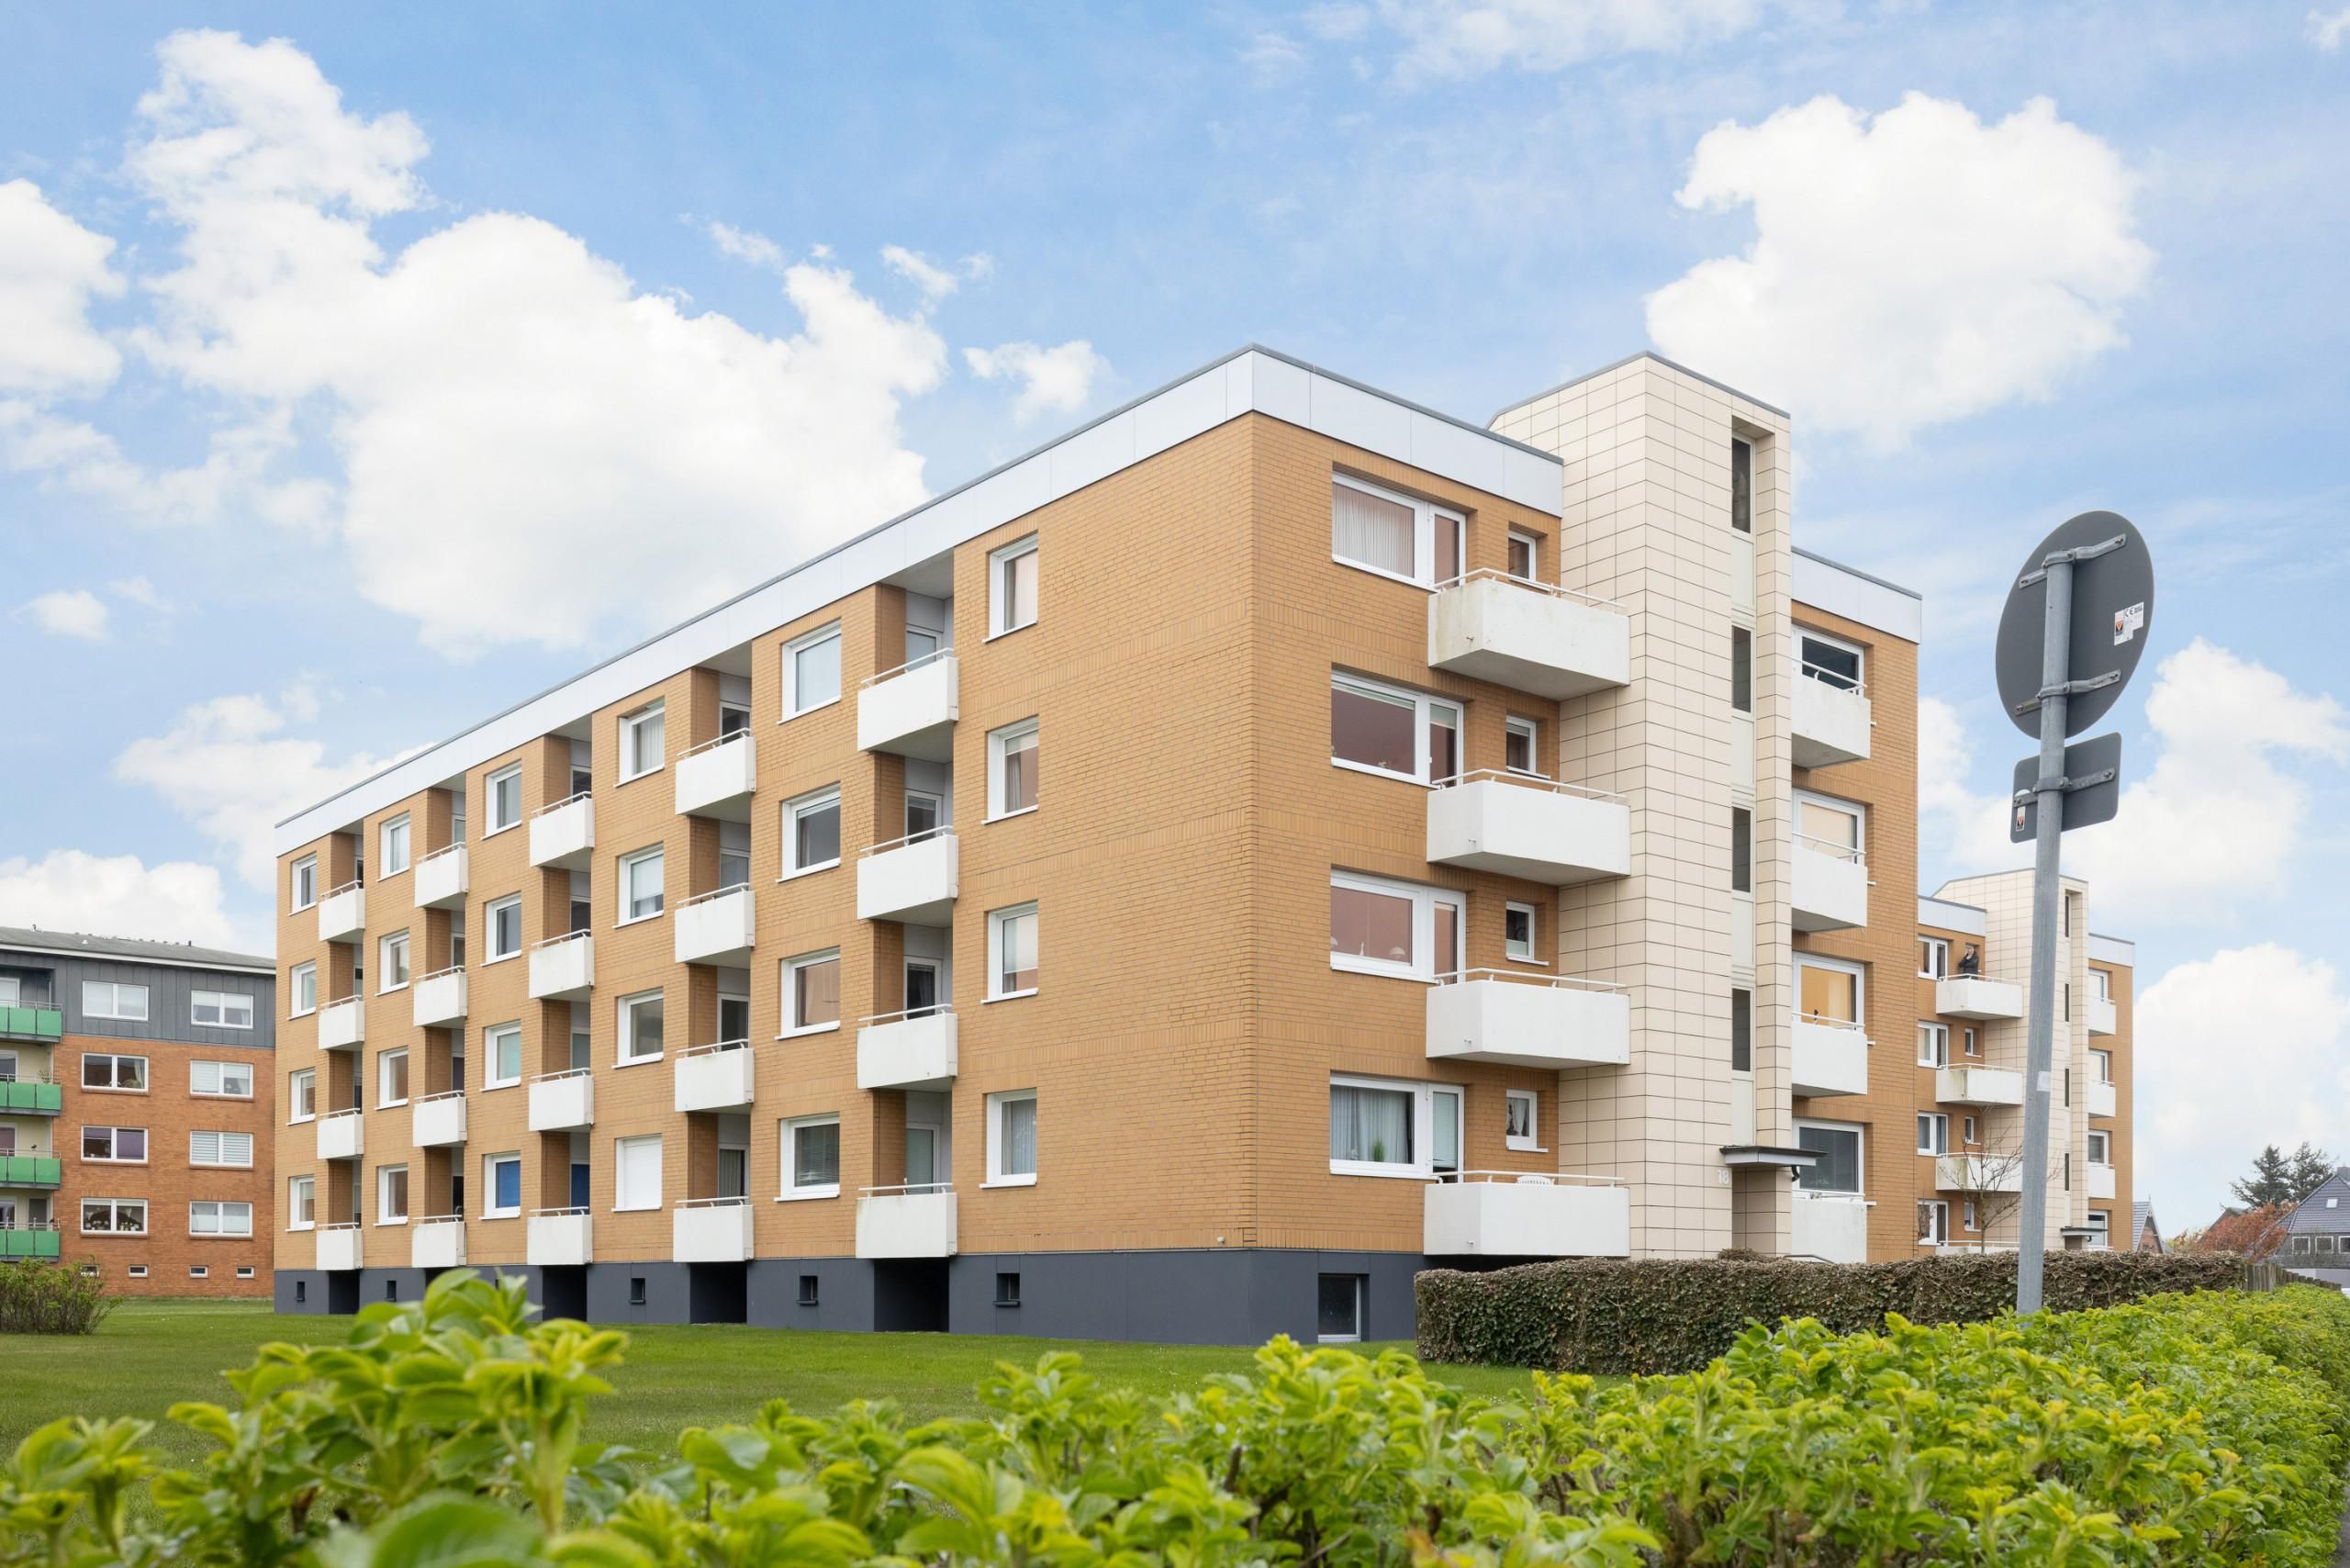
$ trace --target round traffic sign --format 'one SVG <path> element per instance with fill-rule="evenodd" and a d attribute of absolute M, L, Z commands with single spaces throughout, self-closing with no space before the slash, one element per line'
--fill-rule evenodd
<path fill-rule="evenodd" d="M 2098 546 L 2118 538 L 2121 546 L 2078 560 L 2073 565 L 2068 678 L 2076 683 L 2111 674 L 2117 678 L 2069 697 L 2065 735 L 2075 735 L 2098 722 L 2109 710 L 2136 669 L 2150 635 L 2154 605 L 2154 582 L 2150 553 L 2138 529 L 2118 512 L 2098 510 L 2081 513 L 2059 526 L 2033 549 L 2013 579 L 2000 621 L 1994 663 L 2001 704 L 2018 728 L 2036 739 L 2040 733 L 2037 697 L 2042 688 L 2047 586 L 2043 565 L 2053 553 Z"/>

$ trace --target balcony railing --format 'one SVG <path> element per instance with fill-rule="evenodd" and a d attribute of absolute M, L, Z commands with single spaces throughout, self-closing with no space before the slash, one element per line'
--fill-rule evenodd
<path fill-rule="evenodd" d="M 959 890 L 959 844 L 952 827 L 945 825 L 871 846 L 860 852 L 857 880 L 857 913 L 859 919 L 888 920 L 931 925 L 949 923 Z"/>
<path fill-rule="evenodd" d="M 1935 1011 L 1940 1015 L 1985 1021 L 2021 1019 L 2024 1013 L 2022 991 L 2019 983 L 1981 975 L 1955 974 L 1937 979 L 1935 986 Z"/>
<path fill-rule="evenodd" d="M 890 753 L 932 761 L 951 761 L 955 727 L 959 718 L 959 664 L 952 649 L 941 649 L 861 681 L 858 693 L 857 729 L 859 749 Z"/>
<path fill-rule="evenodd" d="M 359 1159 L 364 1151 L 364 1115 L 359 1108 L 348 1107 L 321 1114 L 316 1120 L 317 1154 L 319 1159 Z"/>
<path fill-rule="evenodd" d="M 363 1228 L 357 1221 L 319 1224 L 315 1227 L 316 1266 L 320 1271 L 348 1271 L 359 1270 L 363 1266 L 364 1253 Z"/>
<path fill-rule="evenodd" d="M 1949 1065 L 1937 1070 L 1935 1097 L 1938 1103 L 1979 1105 L 2020 1105 L 2023 1102 L 2023 1080 L 2020 1071 L 1967 1065 Z"/>
<path fill-rule="evenodd" d="M 1440 781 L 1428 792 L 1426 857 L 1430 861 L 1557 886 L 1628 875 L 1630 868 L 1630 816 L 1625 798 L 1613 792 L 1556 781 L 1542 776 L 1482 768 Z"/>
<path fill-rule="evenodd" d="M 746 728 L 723 734 L 687 749 L 677 761 L 675 790 L 677 812 L 733 821 L 746 821 L 756 782 L 755 748 L 753 735 Z"/>
<path fill-rule="evenodd" d="M 0 1008 L 0 1038 L 42 1042 L 54 1042 L 62 1038 L 63 1015 L 61 1009 L 43 1005 L 13 1005 Z"/>
<path fill-rule="evenodd" d="M 1796 1256 L 1842 1263 L 1864 1262 L 1867 1257 L 1867 1202 L 1860 1193 L 1814 1193 L 1798 1189 L 1793 1195 L 1791 1249 Z"/>
<path fill-rule="evenodd" d="M 365 897 L 363 884 L 354 879 L 329 891 L 317 902 L 318 935 L 320 941 L 355 944 L 363 939 L 365 926 Z"/>
<path fill-rule="evenodd" d="M 417 978 L 412 988 L 413 1024 L 420 1027 L 444 1027 L 464 1020 L 467 1008 L 467 980 L 465 969 L 459 964 Z"/>
<path fill-rule="evenodd" d="M 0 1188 L 54 1188 L 62 1185 L 62 1163 L 59 1158 L 29 1155 L 0 1155 Z"/>
<path fill-rule="evenodd" d="M 1617 983 L 1511 969 L 1479 969 L 1444 977 L 1427 991 L 1426 1005 L 1427 1053 L 1430 1060 L 1466 1060 L 1555 1070 L 1577 1066 L 1622 1066 L 1629 1061 L 1629 992 Z"/>
<path fill-rule="evenodd" d="M 1817 1014 L 1796 1014 L 1792 1034 L 1791 1091 L 1796 1095 L 1815 1097 L 1866 1093 L 1868 1085 L 1868 1049 L 1871 1043 L 1862 1024 Z"/>
<path fill-rule="evenodd" d="M 672 908 L 674 957 L 677 961 L 738 967 L 746 962 L 755 939 L 755 903 L 749 886 L 737 884 L 690 896 Z"/>
<path fill-rule="evenodd" d="M 462 908 L 469 887 L 469 857 L 466 846 L 461 839 L 419 858 L 413 868 L 415 898 L 419 906 Z"/>
<path fill-rule="evenodd" d="M 0 1114 L 17 1115 L 59 1115 L 62 1110 L 62 1086 L 45 1076 L 38 1079 L 21 1078 L 0 1081 Z"/>
<path fill-rule="evenodd" d="M 355 1048 L 364 1039 L 364 1004 L 362 997 L 352 996 L 331 1001 L 318 1010 L 318 1046 L 324 1050 Z"/>
<path fill-rule="evenodd" d="M 576 1000 L 586 995 L 593 987 L 593 936 L 588 931 L 576 931 L 541 940 L 530 948 L 529 993 L 533 1000 Z"/>
<path fill-rule="evenodd" d="M 1864 854 L 1853 846 L 1798 834 L 1795 835 L 1792 873 L 1791 924 L 1798 931 L 1816 932 L 1858 927 L 1867 923 L 1868 875 Z"/>
<path fill-rule="evenodd" d="M 467 1131 L 467 1105 L 464 1092 L 461 1088 L 419 1097 L 411 1103 L 411 1141 L 420 1148 L 453 1146 L 465 1142 Z"/>
<path fill-rule="evenodd" d="M 532 1266 L 582 1266 L 592 1260 L 592 1214 L 585 1207 L 536 1208 L 529 1215 L 526 1238 L 526 1261 Z"/>
<path fill-rule="evenodd" d="M 679 1263 L 746 1262 L 754 1254 L 754 1213 L 746 1195 L 728 1195 L 681 1200 L 673 1210 L 672 1259 Z"/>
<path fill-rule="evenodd" d="M 735 1110 L 753 1103 L 755 1082 L 755 1058 L 747 1040 L 729 1040 L 685 1048 L 676 1054 L 674 1071 L 674 1109 L 680 1113 Z"/>
<path fill-rule="evenodd" d="M 2087 1031 L 2091 1036 L 2110 1036 L 2118 1033 L 2118 1009 L 2115 1002 L 2110 996 L 2101 997 L 2092 994 L 2087 998 Z"/>
<path fill-rule="evenodd" d="M 530 1081 L 528 1122 L 530 1131 L 538 1132 L 583 1128 L 592 1125 L 594 1118 L 594 1076 L 590 1068 L 580 1068 L 538 1075 Z"/>
<path fill-rule="evenodd" d="M 466 1261 L 464 1217 L 457 1214 L 425 1216 L 414 1222 L 411 1239 L 411 1267 L 435 1271 L 464 1267 Z"/>
<path fill-rule="evenodd" d="M 957 1197 L 950 1183 L 939 1182 L 865 1188 L 858 1198 L 856 1219 L 856 1254 L 859 1259 L 945 1258 L 955 1256 L 957 1249 Z"/>
<path fill-rule="evenodd" d="M 1496 1258 L 1628 1257 L 1629 1248 L 1629 1190 L 1618 1177 L 1558 1172 L 1469 1170 L 1437 1179 L 1424 1189 L 1424 1251 L 1432 1256 Z"/>
<path fill-rule="evenodd" d="M 583 791 L 543 806 L 532 814 L 529 822 L 530 862 L 535 867 L 559 866 L 576 869 L 586 867 L 595 846 L 595 827 L 592 794 Z"/>
<path fill-rule="evenodd" d="M 1482 568 L 1437 585 L 1429 604 L 1428 662 L 1436 667 L 1555 700 L 1628 684 L 1630 678 L 1629 616 L 1622 605 L 1574 590 L 1521 578 L 1490 568 Z"/>
<path fill-rule="evenodd" d="M 57 1260 L 61 1255 L 60 1226 L 53 1221 L 41 1224 L 12 1224 L 0 1226 L 0 1260 Z"/>
<path fill-rule="evenodd" d="M 2112 1118 L 2118 1114 L 2118 1088 L 2111 1081 L 2092 1081 L 2086 1087 L 2086 1107 L 2088 1114 L 2095 1117 Z"/>
<path fill-rule="evenodd" d="M 1858 681 L 1809 664 L 1801 664 L 1794 692 L 1791 756 L 1796 767 L 1818 768 L 1867 758 L 1871 755 L 1872 705 L 1864 686 Z"/>
<path fill-rule="evenodd" d="M 857 1081 L 860 1090 L 894 1089 L 936 1090 L 950 1087 L 959 1070 L 957 1018 L 948 1003 L 870 1016 L 861 1019 L 857 1036 Z"/>

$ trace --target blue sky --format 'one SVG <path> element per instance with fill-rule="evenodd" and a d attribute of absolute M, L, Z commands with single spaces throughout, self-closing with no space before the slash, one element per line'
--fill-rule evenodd
<path fill-rule="evenodd" d="M 13 10 L 0 25 L 0 645 L 19 699 L 0 855 L 0 919 L 266 944 L 268 822 L 407 747 L 439 738 L 643 632 L 1250 339 L 1476 420 L 1508 400 L 1650 344 L 1796 412 L 1799 540 L 1925 592 L 1926 877 L 2008 864 L 1993 797 L 2024 743 L 1991 705 L 1987 646 L 2003 577 L 2031 540 L 2075 510 L 2112 506 L 2147 530 L 2164 580 L 2152 658 L 2117 712 L 2133 788 L 2120 822 L 2067 846 L 2095 882 L 2094 924 L 2140 940 L 2140 1183 L 2173 1227 L 2206 1216 L 2259 1141 L 2311 1138 L 2350 1159 L 2350 717 L 2347 479 L 2350 12 L 2288 6 L 1945 6 L 1717 0 L 1497 0 L 1408 7 L 1371 3 L 1167 8 L 409 7 L 398 15 L 244 5 Z"/>

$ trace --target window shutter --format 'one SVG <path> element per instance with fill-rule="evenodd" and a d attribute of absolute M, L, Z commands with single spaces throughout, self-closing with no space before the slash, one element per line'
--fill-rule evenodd
<path fill-rule="evenodd" d="M 214 1094 L 220 1092 L 220 1063 L 198 1061 L 191 1065 L 191 1089 L 195 1093 Z"/>
<path fill-rule="evenodd" d="M 191 1162 L 200 1165 L 216 1165 L 221 1163 L 222 1150 L 222 1136 L 218 1132 L 194 1131 L 191 1135 Z"/>
<path fill-rule="evenodd" d="M 252 1135 L 244 1133 L 226 1133 L 218 1135 L 220 1163 L 240 1166 L 250 1165 L 252 1161 Z"/>

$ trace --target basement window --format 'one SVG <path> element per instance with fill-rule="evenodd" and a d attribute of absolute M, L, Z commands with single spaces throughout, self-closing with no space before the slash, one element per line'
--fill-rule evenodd
<path fill-rule="evenodd" d="M 996 1275 L 994 1305 L 1000 1307 L 1018 1307 L 1022 1305 L 1021 1276 L 1018 1271 L 998 1271 Z"/>

